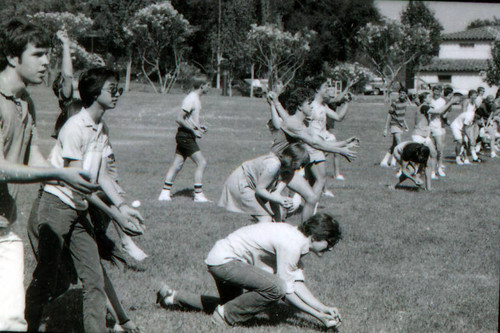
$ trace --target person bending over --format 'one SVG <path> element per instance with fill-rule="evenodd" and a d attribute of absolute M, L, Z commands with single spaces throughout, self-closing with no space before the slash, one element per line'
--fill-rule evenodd
<path fill-rule="evenodd" d="M 216 243 L 209 253 L 205 261 L 218 289 L 219 297 L 195 295 L 189 292 L 174 290 L 164 284 L 157 293 L 157 303 L 166 308 L 173 306 L 194 309 L 211 313 L 213 324 L 224 326 L 234 326 L 245 322 L 266 309 L 272 304 L 282 300 L 321 321 L 326 328 L 337 327 L 342 323 L 338 308 L 326 305 L 314 296 L 307 286 L 300 261 L 310 252 L 320 256 L 332 249 L 342 237 L 339 223 L 329 215 L 322 213 L 313 216 L 297 227 L 289 224 L 264 222 L 240 228 Z"/>

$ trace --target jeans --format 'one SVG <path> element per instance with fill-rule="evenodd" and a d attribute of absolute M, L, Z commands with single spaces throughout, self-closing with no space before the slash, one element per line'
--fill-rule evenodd
<path fill-rule="evenodd" d="M 38 263 L 33 273 L 33 277 L 26 293 L 26 317 L 29 331 L 37 331 L 42 317 L 44 307 L 57 292 L 57 277 L 64 249 L 68 250 L 77 273 L 83 284 L 83 320 L 85 332 L 105 332 L 106 298 L 104 290 L 104 278 L 97 246 L 94 236 L 93 228 L 85 212 L 79 212 L 66 205 L 57 196 L 44 192 L 41 199 L 38 214 L 39 223 L 38 228 L 39 241 L 38 246 Z"/>
<path fill-rule="evenodd" d="M 212 312 L 218 304 L 223 304 L 225 317 L 226 321 L 231 325 L 249 320 L 255 315 L 264 310 L 269 305 L 282 299 L 285 295 L 285 282 L 275 275 L 249 264 L 234 260 L 225 264 L 214 266 L 208 266 L 208 270 L 213 277 L 216 283 L 220 297 L 204 296 L 196 295 L 192 293 L 180 291 L 175 295 L 175 304 L 184 307 L 188 307 L 208 312 Z"/>

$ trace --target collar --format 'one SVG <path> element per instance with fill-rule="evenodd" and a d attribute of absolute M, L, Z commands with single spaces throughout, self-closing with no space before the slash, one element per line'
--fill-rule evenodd
<path fill-rule="evenodd" d="M 101 126 L 102 128 L 102 122 L 101 122 L 97 124 L 94 121 L 87 110 L 83 107 L 79 113 L 80 114 L 85 126 L 87 127 L 91 127 L 92 129 L 97 131 Z"/>

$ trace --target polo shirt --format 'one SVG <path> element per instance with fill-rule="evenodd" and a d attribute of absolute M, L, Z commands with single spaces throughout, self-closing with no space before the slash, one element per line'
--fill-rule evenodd
<path fill-rule="evenodd" d="M 23 90 L 18 96 L 15 96 L 0 85 L 0 150 L 3 155 L 3 159 L 11 163 L 25 165 L 29 164 L 30 147 L 37 144 L 37 136 L 34 105 L 27 91 Z M 7 227 L 16 220 L 16 198 L 19 188 L 19 184 L 0 182 L 0 227 Z"/>
<path fill-rule="evenodd" d="M 94 183 L 98 182 L 99 173 L 102 163 L 106 163 L 106 159 L 109 152 L 109 132 L 107 127 L 103 121 L 97 124 L 93 120 L 86 109 L 82 108 L 80 112 L 67 120 L 65 124 L 61 129 L 56 143 L 49 156 L 49 162 L 56 168 L 63 168 L 65 159 L 82 161 L 82 168 L 90 173 L 90 181 Z M 65 203 L 74 209 L 81 210 L 87 210 L 88 204 L 78 192 L 73 191 L 70 187 L 63 185 L 51 185 L 47 184 L 43 190 L 57 196 Z"/>

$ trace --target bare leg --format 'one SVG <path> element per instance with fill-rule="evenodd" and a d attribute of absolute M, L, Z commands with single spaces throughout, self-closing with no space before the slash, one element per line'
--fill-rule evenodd
<path fill-rule="evenodd" d="M 174 182 L 177 175 L 180 171 L 182 168 L 185 161 L 185 158 L 179 154 L 175 154 L 174 160 L 168 170 L 165 178 L 165 182 L 169 183 L 173 183 Z"/>
<path fill-rule="evenodd" d="M 190 157 L 197 166 L 196 170 L 195 171 L 194 183 L 197 184 L 202 184 L 203 175 L 207 165 L 207 161 L 206 160 L 201 152 L 202 151 L 198 151 L 193 154 Z"/>

